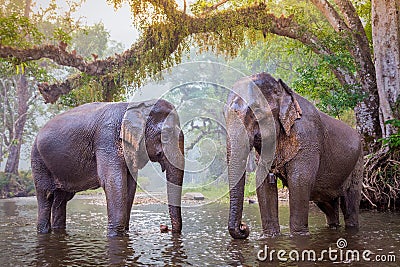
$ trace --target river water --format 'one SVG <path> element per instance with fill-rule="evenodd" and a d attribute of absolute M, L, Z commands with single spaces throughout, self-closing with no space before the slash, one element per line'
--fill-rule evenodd
<path fill-rule="evenodd" d="M 247 240 L 232 240 L 227 230 L 228 204 L 215 203 L 194 207 L 183 208 L 183 234 L 177 237 L 159 232 L 159 224 L 170 224 L 166 205 L 158 204 L 135 205 L 132 210 L 130 230 L 128 237 L 110 239 L 106 237 L 106 208 L 104 196 L 77 196 L 68 203 L 67 218 L 67 230 L 65 234 L 57 233 L 38 235 L 35 230 L 37 206 L 35 198 L 19 198 L 0 200 L 0 266 L 400 266 L 400 214 L 394 213 L 362 212 L 360 216 L 361 230 L 357 233 L 348 233 L 343 228 L 332 230 L 326 228 L 323 214 L 315 207 L 311 207 L 309 225 L 312 236 L 304 238 L 289 238 L 288 233 L 289 209 L 287 203 L 280 204 L 279 210 L 282 235 L 273 239 L 257 240 L 261 229 L 258 204 L 245 204 L 243 220 L 250 226 L 251 234 Z M 316 253 L 316 261 L 311 261 L 313 258 L 310 249 Z M 350 254 L 358 252 L 359 260 Z M 392 262 L 377 263 L 380 259 Z"/>

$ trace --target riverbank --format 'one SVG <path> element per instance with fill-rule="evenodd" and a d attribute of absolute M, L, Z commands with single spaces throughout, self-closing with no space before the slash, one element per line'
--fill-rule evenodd
<path fill-rule="evenodd" d="M 3 172 L 0 172 L 0 199 L 10 198 L 15 197 L 23 197 L 34 196 L 35 192 L 34 183 L 30 172 L 20 171 L 19 175 L 11 174 L 7 174 Z"/>
<path fill-rule="evenodd" d="M 134 205 L 138 205 L 157 204 L 161 203 L 163 204 L 167 203 L 167 195 L 163 192 L 148 192 L 140 191 L 135 194 Z M 219 194 L 222 196 L 216 197 L 217 196 L 207 197 L 206 195 L 204 200 L 195 200 L 186 198 L 184 192 L 182 195 L 182 206 L 189 205 L 201 205 L 210 203 L 214 202 L 223 203 L 229 203 L 229 196 L 227 192 Z M 100 197 L 105 199 L 105 195 L 103 190 L 101 188 L 93 190 L 89 190 L 77 193 L 75 197 L 82 198 L 86 198 L 91 197 L 98 198 Z M 278 188 L 278 200 L 281 202 L 285 202 L 289 200 L 289 192 L 287 188 Z M 245 196 L 245 202 L 251 203 L 258 203 L 256 194 L 251 196 Z"/>
<path fill-rule="evenodd" d="M 2 190 L 0 190 L 0 199 L 3 199 L 17 197 L 24 197 L 35 196 L 35 191 L 33 185 L 28 184 L 28 185 L 22 184 L 16 180 L 12 180 L 7 185 L 2 187 Z M 167 198 L 165 193 L 161 192 L 146 192 L 140 191 L 136 193 L 134 201 L 134 205 L 141 205 L 163 203 L 167 203 Z M 228 203 L 229 201 L 229 195 L 226 190 L 222 190 L 218 196 L 214 191 L 212 194 L 205 194 L 205 200 L 198 200 L 188 199 L 184 197 L 184 193 L 182 196 L 182 204 L 195 205 L 200 205 L 209 203 L 213 202 Z M 100 188 L 93 190 L 89 190 L 77 193 L 75 197 L 82 198 L 90 197 L 91 196 L 95 197 L 104 196 L 105 200 L 105 194 L 102 188 Z M 278 188 L 278 197 L 279 201 L 288 201 L 289 193 L 287 188 Z M 255 194 L 250 196 L 245 196 L 245 201 L 251 203 L 257 203 L 257 198 Z"/>

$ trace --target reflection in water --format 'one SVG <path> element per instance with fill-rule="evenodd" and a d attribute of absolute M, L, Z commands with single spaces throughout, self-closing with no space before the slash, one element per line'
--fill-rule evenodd
<path fill-rule="evenodd" d="M 188 261 L 187 262 L 187 257 L 185 253 L 185 250 L 183 246 L 183 242 L 180 236 L 172 235 L 170 240 L 171 240 L 170 244 L 165 247 L 165 249 L 161 252 L 164 260 L 164 264 L 167 265 L 181 265 L 186 264 L 190 265 Z"/>
<path fill-rule="evenodd" d="M 1 216 L 4 212 L 4 216 L 18 216 L 17 207 L 15 202 L 13 201 L 2 202 Z"/>
<path fill-rule="evenodd" d="M 392 254 L 400 257 L 400 214 L 394 213 L 362 212 L 360 220 L 362 227 L 360 232 L 353 234 L 345 231 L 344 227 L 337 230 L 326 229 L 324 215 L 316 208 L 311 208 L 309 221 L 311 237 L 301 238 L 290 238 L 288 226 L 289 210 L 287 205 L 280 205 L 280 219 L 283 235 L 273 239 L 258 240 L 261 227 L 258 205 L 245 205 L 243 220 L 251 227 L 251 234 L 247 240 L 232 240 L 227 230 L 228 204 L 216 204 L 199 207 L 183 209 L 184 230 L 181 236 L 159 233 L 159 225 L 167 223 L 169 219 L 166 205 L 156 204 L 134 206 L 131 218 L 131 231 L 127 237 L 119 238 L 106 238 L 107 217 L 104 200 L 91 197 L 79 198 L 72 200 L 68 208 L 67 231 L 38 236 L 35 231 L 36 215 L 36 200 L 32 198 L 23 198 L 0 201 L 0 238 L 2 245 L 0 252 L 1 266 L 151 266 L 202 266 L 206 265 L 217 266 L 330 266 L 334 264 L 326 258 L 324 262 L 286 262 L 278 261 L 275 255 L 273 262 L 257 260 L 257 253 L 267 246 L 268 250 L 283 250 L 288 253 L 292 250 L 300 251 L 314 249 L 318 255 L 323 249 L 337 248 L 336 240 L 343 237 L 347 242 L 347 248 L 362 251 L 368 249 L 377 254 Z M 350 266 L 371 266 L 370 262 L 352 262 Z M 380 266 L 399 266 L 394 263 L 385 263 Z M 343 262 L 337 260 L 335 265 Z"/>
<path fill-rule="evenodd" d="M 37 245 L 35 249 L 36 258 L 33 259 L 32 264 L 38 266 L 54 266 L 67 265 L 71 257 L 70 253 L 71 249 L 67 242 L 67 236 L 64 232 L 59 234 L 43 235 L 37 235 Z"/>
<path fill-rule="evenodd" d="M 133 249 L 133 243 L 132 245 L 128 237 L 124 237 L 118 238 L 112 237 L 114 238 L 108 238 L 107 241 L 108 241 L 106 246 L 107 256 L 108 260 L 109 260 L 108 264 L 111 266 L 120 266 L 131 265 L 135 263 L 136 263 L 139 258 L 140 257 L 130 257 L 131 255 L 135 255 L 135 251 Z"/>

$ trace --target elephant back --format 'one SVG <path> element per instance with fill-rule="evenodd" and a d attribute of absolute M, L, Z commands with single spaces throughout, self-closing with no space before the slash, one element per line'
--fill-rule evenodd
<path fill-rule="evenodd" d="M 142 102 L 133 102 L 129 103 L 126 109 L 122 122 L 121 127 L 121 131 L 122 147 L 126 163 L 131 168 L 137 170 L 141 168 L 139 160 L 143 157 L 146 157 L 143 162 L 147 162 L 146 148 L 144 140 L 146 123 L 147 120 L 151 111 L 158 100 L 155 99 Z"/>

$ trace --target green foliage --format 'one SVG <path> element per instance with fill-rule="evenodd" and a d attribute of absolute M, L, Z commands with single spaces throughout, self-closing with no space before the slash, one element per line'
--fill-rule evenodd
<path fill-rule="evenodd" d="M 344 122 L 350 126 L 355 129 L 356 127 L 356 118 L 354 110 L 355 109 L 348 109 L 343 111 L 339 118 L 340 118 L 340 120 Z"/>
<path fill-rule="evenodd" d="M 339 64 L 340 59 L 336 57 L 335 58 L 323 59 L 316 65 L 310 65 L 297 70 L 299 77 L 295 79 L 292 85 L 297 92 L 315 102 L 316 106 L 322 111 L 332 116 L 339 118 L 348 110 L 354 108 L 355 106 L 363 97 L 356 86 L 342 86 L 338 81 L 329 68 L 329 64 Z"/>
<path fill-rule="evenodd" d="M 71 42 L 72 38 L 70 35 L 70 33 L 66 31 L 61 27 L 56 27 L 53 33 L 53 38 L 56 40 L 58 40 L 68 44 L 69 43 Z"/>
<path fill-rule="evenodd" d="M 137 182 L 137 190 L 141 192 L 142 191 L 148 190 L 147 189 L 150 184 L 150 179 L 148 177 L 140 176 L 139 175 Z"/>
<path fill-rule="evenodd" d="M 290 84 L 298 75 L 297 70 L 313 64 L 318 58 L 306 47 L 299 42 L 290 39 L 272 35 L 268 35 L 266 38 L 257 42 L 251 47 L 243 49 L 239 52 L 239 56 L 231 61 L 229 64 L 236 67 L 245 66 L 246 70 L 244 72 L 251 74 L 262 72 L 268 72 L 273 76 L 281 79 Z"/>
<path fill-rule="evenodd" d="M 18 153 L 16 157 L 24 157 L 28 154 L 24 149 L 30 150 L 30 145 L 40 126 L 54 110 L 52 106 L 46 106 L 38 96 L 37 83 L 42 82 L 54 82 L 56 77 L 60 77 L 60 68 L 56 68 L 51 61 L 44 59 L 35 61 L 21 62 L 9 57 L 0 60 L 0 100 L 2 104 L 0 108 L 0 163 L 5 159 L 15 161 L 20 159 L 9 156 L 9 147 L 18 144 L 24 145 Z M 57 44 L 62 41 L 66 43 L 70 43 L 73 31 L 80 26 L 71 16 L 76 10 L 77 4 L 70 1 L 66 2 L 70 9 L 62 15 L 54 0 L 51 0 L 47 7 L 30 1 L 18 0 L 12 1 L 0 0 L 0 45 L 11 46 L 21 50 L 44 44 Z M 16 135 L 16 131 L 23 131 L 22 139 Z M 32 9 L 35 4 L 39 5 L 37 9 Z M 14 184 L 18 187 L 19 181 Z M 11 192 L 15 189 L 9 187 Z M 9 179 L 15 179 L 10 175 Z"/>
<path fill-rule="evenodd" d="M 247 175 L 246 184 L 245 182 L 244 196 L 247 197 L 255 196 L 256 194 L 256 173 L 254 172 L 252 172 Z"/>
<path fill-rule="evenodd" d="M 0 43 L 3 45 L 11 45 L 18 44 L 18 46 L 22 48 L 31 46 L 33 42 L 33 44 L 38 44 L 44 40 L 44 36 L 38 29 L 36 25 L 32 23 L 29 19 L 23 16 L 22 14 L 12 13 L 12 14 L 5 16 L 5 14 L 0 14 Z M 30 35 L 30 39 L 25 38 Z"/>
<path fill-rule="evenodd" d="M 358 16 L 359 15 L 363 22 L 365 33 L 371 45 L 372 43 L 372 25 L 371 6 L 371 0 L 354 0 L 352 1 L 357 11 Z"/>
<path fill-rule="evenodd" d="M 67 1 L 69 8 L 68 12 L 61 14 L 62 11 L 59 9 L 54 1 L 50 1 L 47 7 L 40 6 L 39 10 L 34 12 L 32 9 L 33 5 L 27 7 L 26 4 L 31 2 L 18 0 L 12 1 L 0 0 L 1 7 L 0 10 L 0 44 L 12 46 L 20 48 L 26 48 L 45 43 L 57 43 L 62 41 L 68 44 L 71 40 L 71 35 L 75 30 L 79 28 L 79 21 L 72 19 L 72 15 L 80 4 L 80 2 Z"/>
<path fill-rule="evenodd" d="M 100 195 L 104 194 L 104 191 L 102 187 L 95 189 L 91 189 L 83 191 L 76 193 L 79 195 Z"/>
<path fill-rule="evenodd" d="M 94 102 L 101 102 L 103 98 L 102 97 L 103 88 L 97 80 L 90 76 L 82 74 L 81 84 L 76 86 L 77 88 L 66 95 L 64 95 L 59 99 L 58 103 L 65 106 L 70 107 L 75 107 L 81 105 L 85 103 Z"/>
<path fill-rule="evenodd" d="M 248 173 L 246 180 L 244 192 L 244 196 L 247 197 L 251 197 L 256 195 L 256 172 L 250 172 L 252 173 Z M 279 179 L 277 179 L 277 185 L 278 189 L 284 188 L 281 180 Z"/>
<path fill-rule="evenodd" d="M 105 51 L 106 52 L 109 40 L 110 34 L 104 27 L 103 23 L 99 23 L 92 26 L 87 26 L 80 29 L 74 33 L 71 39 L 72 43 L 72 49 L 76 50 L 77 54 L 86 58 L 93 60 L 92 54 L 97 55 L 101 60 L 105 55 Z"/>
<path fill-rule="evenodd" d="M 41 124 L 42 123 L 38 123 L 38 118 L 45 118 L 49 116 L 48 111 L 52 109 L 52 106 L 46 106 L 42 103 L 41 99 L 37 97 L 38 94 L 36 84 L 38 82 L 48 82 L 53 80 L 47 69 L 37 62 L 26 62 L 19 65 L 19 75 L 14 64 L 6 60 L 0 60 L 0 101 L 2 104 L 0 107 L 0 130 L 1 134 L 0 139 L 0 163 L 8 158 L 9 147 L 18 143 L 27 144 L 23 149 L 28 150 Z M 21 103 L 20 101 L 25 101 L 28 107 L 28 111 L 23 115 L 26 116 L 26 121 L 23 127 L 23 135 L 22 140 L 18 141 L 15 137 L 16 122 L 20 120 L 21 114 L 18 113 L 18 108 Z M 17 90 L 18 82 L 22 75 L 26 75 L 28 85 L 27 90 Z M 24 151 L 19 154 L 23 157 L 31 153 L 23 153 L 28 151 Z"/>
<path fill-rule="evenodd" d="M 118 86 L 118 77 L 116 76 L 97 77 L 88 75 L 82 73 L 78 84 L 75 85 L 76 88 L 68 94 L 61 97 L 58 103 L 69 107 L 75 107 L 85 103 L 94 102 L 110 101 L 105 94 L 106 93 L 113 96 L 113 101 L 121 101 L 125 100 L 125 92 L 124 88 Z M 123 45 L 117 41 L 110 40 L 110 34 L 104 27 L 103 23 L 99 23 L 91 26 L 86 26 L 78 29 L 71 35 L 71 50 L 75 50 L 77 54 L 82 56 L 89 60 L 102 59 L 123 51 Z M 70 69 L 70 75 L 74 75 L 75 71 Z M 104 82 L 105 79 L 111 79 L 111 82 Z"/>
<path fill-rule="evenodd" d="M 12 197 L 17 196 L 31 196 L 35 194 L 35 189 L 33 180 L 32 175 L 30 171 L 22 171 L 17 175 L 1 172 L 0 173 L 0 198 Z"/>
<path fill-rule="evenodd" d="M 221 183 L 217 184 L 213 183 L 206 183 L 199 185 L 200 184 L 190 185 L 185 185 L 182 191 L 183 196 L 186 192 L 193 192 L 193 191 L 201 193 L 208 199 L 211 200 L 218 200 L 224 202 L 228 202 L 229 200 L 229 187 L 227 183 Z"/>
<path fill-rule="evenodd" d="M 391 149 L 400 149 L 400 120 L 396 119 L 392 119 L 385 122 L 385 124 L 388 124 L 392 126 L 396 129 L 396 133 L 394 133 L 387 137 L 379 140 L 380 141 L 382 142 L 384 146 L 388 146 Z"/>
<path fill-rule="evenodd" d="M 333 73 L 331 68 L 339 67 L 354 72 L 355 70 L 353 59 L 348 53 L 341 51 L 337 47 L 338 53 L 328 56 L 320 56 L 316 55 L 307 47 L 301 43 L 291 39 L 268 35 L 263 40 L 258 42 L 251 48 L 247 48 L 240 51 L 239 56 L 230 62 L 229 64 L 233 66 L 238 66 L 245 65 L 248 73 L 256 73 L 266 71 L 276 78 L 280 78 L 290 85 L 299 93 L 315 103 L 319 109 L 348 123 L 353 126 L 355 122 L 352 110 L 357 103 L 362 97 L 357 86 L 342 86 Z M 332 48 L 339 46 L 338 41 L 336 45 L 330 44 Z"/>

